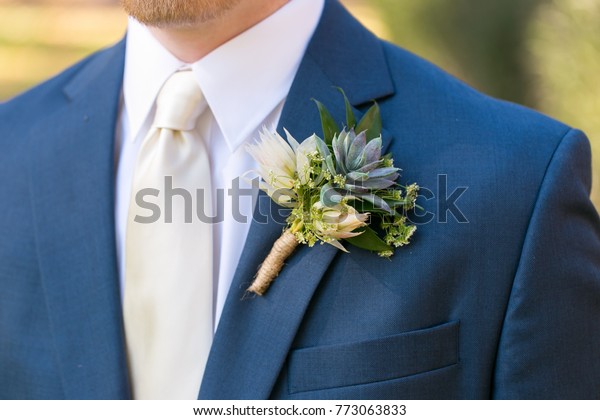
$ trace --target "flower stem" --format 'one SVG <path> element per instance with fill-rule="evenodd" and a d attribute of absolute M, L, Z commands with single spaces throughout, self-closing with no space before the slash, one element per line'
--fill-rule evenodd
<path fill-rule="evenodd" d="M 293 252 L 299 244 L 293 234 L 289 229 L 284 231 L 274 244 L 270 252 L 260 267 L 255 279 L 252 284 L 246 291 L 251 292 L 262 297 L 271 284 L 279 274 L 286 260 Z"/>

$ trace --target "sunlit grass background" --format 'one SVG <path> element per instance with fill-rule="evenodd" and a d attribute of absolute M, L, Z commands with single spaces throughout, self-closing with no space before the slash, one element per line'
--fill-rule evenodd
<path fill-rule="evenodd" d="M 594 201 L 600 207 L 600 0 L 343 0 L 352 12 L 376 33 L 430 60 L 479 89 L 491 95 L 530 106 L 586 131 L 592 141 L 594 156 Z M 93 51 L 118 41 L 124 34 L 127 19 L 119 8 L 117 0 L 0 0 L 0 101 L 5 100 L 56 73 Z"/>

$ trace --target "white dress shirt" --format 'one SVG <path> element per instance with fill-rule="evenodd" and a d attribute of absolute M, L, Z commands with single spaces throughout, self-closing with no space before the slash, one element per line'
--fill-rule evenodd
<path fill-rule="evenodd" d="M 181 62 L 157 41 L 148 29 L 133 19 L 129 21 L 127 37 L 122 105 L 116 137 L 116 229 L 118 260 L 122 292 L 125 284 L 125 245 L 127 217 L 131 193 L 131 185 L 139 148 L 153 121 L 155 110 L 155 100 L 162 86 L 172 73 L 184 68 L 191 68 L 208 103 L 210 110 L 201 117 L 201 135 L 208 145 L 212 169 L 213 200 L 223 215 L 223 222 L 216 224 L 213 248 L 214 256 L 214 318 L 216 327 L 248 233 L 253 211 L 253 198 L 248 196 L 239 197 L 240 213 L 248 219 L 245 223 L 234 220 L 232 209 L 232 197 L 227 193 L 235 179 L 255 168 L 255 164 L 243 146 L 258 137 L 258 131 L 264 126 L 270 130 L 275 130 L 287 95 L 307 46 L 321 16 L 325 0 L 292 0 L 275 13 L 253 27 L 224 44 L 197 62 L 190 64 Z M 218 203 L 217 189 L 224 190 L 224 200 Z M 242 179 L 240 188 L 251 188 Z"/>

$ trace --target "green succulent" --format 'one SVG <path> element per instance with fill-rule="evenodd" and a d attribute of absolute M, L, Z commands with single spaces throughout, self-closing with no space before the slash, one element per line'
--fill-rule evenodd
<path fill-rule="evenodd" d="M 332 207 L 349 202 L 361 213 L 370 213 L 372 223 L 377 221 L 384 237 L 370 227 L 366 227 L 360 235 L 346 240 L 355 246 L 377 252 L 382 256 L 389 257 L 393 252 L 393 248 L 406 245 L 417 228 L 407 223 L 406 212 L 415 207 L 419 188 L 415 183 L 404 188 L 397 183 L 401 170 L 393 165 L 393 160 L 390 155 L 382 155 L 381 121 L 380 110 L 375 102 L 358 123 L 352 108 L 343 90 L 339 89 L 344 98 L 346 107 L 346 126 L 341 130 L 324 105 L 316 100 L 323 128 L 323 140 L 317 143 L 322 170 L 325 174 L 326 183 L 321 185 L 319 201 L 325 206 Z"/>
<path fill-rule="evenodd" d="M 367 142 L 366 131 L 356 134 L 352 128 L 348 131 L 344 130 L 333 138 L 332 143 L 333 155 L 330 153 L 324 157 L 328 172 L 337 175 L 321 189 L 321 201 L 326 205 L 331 206 L 339 203 L 345 199 L 357 199 L 369 202 L 376 208 L 392 214 L 393 206 L 373 191 L 384 190 L 394 187 L 399 176 L 399 169 L 390 165 L 391 161 L 381 155 L 382 142 L 380 136 Z"/>

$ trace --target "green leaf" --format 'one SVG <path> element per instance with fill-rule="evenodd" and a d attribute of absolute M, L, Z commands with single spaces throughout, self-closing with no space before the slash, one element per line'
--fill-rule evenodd
<path fill-rule="evenodd" d="M 393 248 L 380 238 L 374 230 L 367 226 L 362 234 L 351 238 L 346 238 L 345 241 L 359 248 L 375 252 L 389 251 L 393 251 Z"/>
<path fill-rule="evenodd" d="M 345 102 L 346 116 L 347 129 L 349 130 L 356 127 L 356 118 L 354 114 L 353 109 L 344 91 L 341 87 L 337 87 L 338 91 L 342 94 Z"/>
<path fill-rule="evenodd" d="M 356 133 L 360 133 L 366 131 L 367 142 L 380 136 L 381 136 L 382 124 L 379 106 L 376 102 L 369 110 L 368 110 L 359 123 L 356 129 Z"/>
<path fill-rule="evenodd" d="M 331 146 L 334 136 L 340 132 L 339 128 L 335 121 L 327 109 L 322 103 L 315 99 L 313 99 L 317 106 L 319 111 L 323 130 L 323 135 L 325 143 L 329 146 Z"/>

